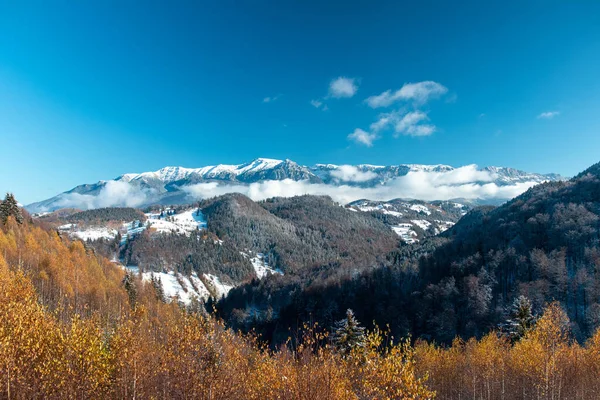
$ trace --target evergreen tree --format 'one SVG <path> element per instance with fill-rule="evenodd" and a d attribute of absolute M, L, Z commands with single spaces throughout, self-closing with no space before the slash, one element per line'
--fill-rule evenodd
<path fill-rule="evenodd" d="M 354 348 L 363 348 L 365 345 L 365 340 L 364 327 L 361 327 L 356 319 L 352 310 L 348 309 L 346 313 L 346 318 L 339 321 L 335 324 L 332 335 L 332 340 L 337 350 L 344 355 L 348 355 Z"/>
<path fill-rule="evenodd" d="M 161 279 L 160 277 L 156 278 L 152 273 L 151 278 L 151 282 L 155 290 L 157 298 L 162 302 L 166 302 L 166 295 L 165 295 Z"/>
<path fill-rule="evenodd" d="M 125 275 L 122 282 L 125 289 L 128 295 L 130 304 L 131 307 L 134 308 L 137 300 L 137 290 L 135 284 L 134 279 L 131 273 L 128 271 Z"/>
<path fill-rule="evenodd" d="M 22 213 L 14 196 L 12 193 L 7 193 L 4 201 L 0 202 L 0 221 L 5 224 L 9 216 L 13 216 L 18 223 L 22 224 L 24 220 Z"/>
<path fill-rule="evenodd" d="M 520 296 L 515 299 L 511 307 L 510 314 L 510 318 L 501 327 L 507 336 L 514 342 L 519 341 L 528 331 L 532 329 L 535 323 L 536 319 L 532 311 L 532 305 L 528 298 L 524 296 Z"/>

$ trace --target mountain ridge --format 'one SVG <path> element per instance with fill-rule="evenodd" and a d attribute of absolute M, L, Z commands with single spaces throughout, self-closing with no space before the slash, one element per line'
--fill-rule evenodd
<path fill-rule="evenodd" d="M 288 185 L 294 182 L 310 185 L 318 185 L 319 194 L 327 194 L 328 187 L 359 188 L 374 191 L 397 184 L 400 178 L 430 176 L 433 183 L 441 181 L 450 186 L 471 184 L 481 186 L 488 184 L 506 188 L 512 185 L 532 185 L 547 181 L 555 181 L 564 179 L 560 175 L 532 173 L 511 168 L 490 166 L 481 168 L 471 165 L 456 168 L 448 165 L 440 164 L 431 165 L 419 164 L 378 165 L 364 164 L 352 165 L 318 164 L 306 166 L 287 159 L 258 158 L 242 164 L 221 164 L 196 168 L 177 166 L 167 166 L 158 170 L 139 173 L 125 173 L 113 179 L 80 185 L 48 199 L 25 206 L 30 212 L 42 212 L 75 206 L 85 209 L 107 206 L 144 206 L 152 204 L 179 204 L 210 196 L 211 191 L 219 190 L 216 194 L 243 190 L 250 185 L 271 182 L 280 182 Z M 303 187 L 294 188 L 294 194 L 303 194 Z M 394 191 L 387 200 L 396 197 L 414 197 L 409 195 L 397 196 Z M 112 199 L 98 199 L 102 194 L 113 195 Z M 444 198 L 423 200 L 449 200 L 452 196 Z M 507 199 L 511 196 L 494 196 L 503 199 Z M 366 197 L 361 195 L 349 200 Z M 276 192 L 265 198 L 280 194 Z M 273 190 L 264 190 L 270 194 Z"/>

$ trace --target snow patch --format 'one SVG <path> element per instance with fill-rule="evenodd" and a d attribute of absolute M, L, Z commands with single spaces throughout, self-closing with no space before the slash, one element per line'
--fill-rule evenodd
<path fill-rule="evenodd" d="M 272 268 L 265 260 L 264 254 L 260 253 L 256 254 L 256 256 L 252 257 L 248 253 L 240 252 L 245 258 L 249 258 L 255 270 L 255 272 L 258 278 L 261 279 L 268 275 L 273 274 L 279 274 L 283 275 L 283 272 L 277 269 Z"/>
<path fill-rule="evenodd" d="M 405 223 L 397 225 L 391 227 L 394 232 L 405 242 L 410 244 L 418 242 L 417 236 L 418 236 L 416 232 L 412 229 L 413 225 L 409 223 Z"/>
<path fill-rule="evenodd" d="M 412 223 L 416 225 L 420 228 L 426 231 L 427 230 L 428 230 L 431 225 L 431 224 L 429 221 L 425 220 L 411 220 Z"/>
<path fill-rule="evenodd" d="M 411 204 L 409 208 L 414 211 L 418 212 L 422 212 L 426 214 L 426 215 L 430 215 L 431 213 L 431 212 L 428 207 L 418 204 Z"/>

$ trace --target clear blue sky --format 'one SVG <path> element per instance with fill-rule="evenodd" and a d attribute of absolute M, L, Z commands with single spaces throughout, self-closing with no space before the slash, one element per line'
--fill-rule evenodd
<path fill-rule="evenodd" d="M 437 2 L 309 1 L 69 1 L 0 1 L 0 191 L 12 190 L 23 204 L 41 200 L 80 184 L 115 177 L 123 173 L 155 170 L 170 164 L 191 167 L 222 163 L 240 163 L 258 157 L 289 158 L 301 163 L 442 163 L 457 166 L 468 164 L 509 166 L 535 172 L 556 172 L 569 176 L 600 160 L 600 1 Z M 394 93 L 406 84 L 433 81 L 445 90 L 424 99 Z M 382 118 L 381 113 L 395 114 L 395 127 L 408 112 L 422 116 L 412 121 L 419 129 L 389 127 L 376 132 L 370 126 Z M 396 100 L 384 107 L 374 109 L 365 100 L 388 90 Z M 348 138 L 357 128 L 365 132 L 369 146 Z M 339 77 L 349 78 L 331 91 L 330 82 Z"/>

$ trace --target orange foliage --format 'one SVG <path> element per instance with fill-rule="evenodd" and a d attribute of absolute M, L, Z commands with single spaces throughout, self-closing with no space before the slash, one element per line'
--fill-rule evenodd
<path fill-rule="evenodd" d="M 60 238 L 57 234 L 28 224 L 19 225 L 9 220 L 0 233 L 0 398 L 19 399 L 39 398 L 192 399 L 400 399 L 428 399 L 434 395 L 424 387 L 425 379 L 416 379 L 412 347 L 408 344 L 383 346 L 378 332 L 369 335 L 369 346 L 346 359 L 324 344 L 326 337 L 313 328 L 296 349 L 286 347 L 276 352 L 268 350 L 255 337 L 241 335 L 228 330 L 215 318 L 191 314 L 174 304 L 165 304 L 158 300 L 152 287 L 136 279 L 136 301 L 131 305 L 121 282 L 125 273 L 107 261 L 97 257 L 81 243 Z"/>
<path fill-rule="evenodd" d="M 550 304 L 533 329 L 514 345 L 493 331 L 480 339 L 456 340 L 447 348 L 418 340 L 414 347 L 406 340 L 396 344 L 378 329 L 367 334 L 366 345 L 342 356 L 327 344 L 327 336 L 317 329 L 308 329 L 297 347 L 285 346 L 277 351 L 268 350 L 254 337 L 233 333 L 214 318 L 189 313 L 175 304 L 165 304 L 157 299 L 153 287 L 135 279 L 136 298 L 132 305 L 122 285 L 123 271 L 106 260 L 97 257 L 80 242 L 72 242 L 40 227 L 17 224 L 10 218 L 0 231 L 0 398 L 17 399 L 46 398 L 185 399 L 421 399 L 597 399 L 600 395 L 600 330 L 582 347 L 568 335 L 569 321 L 557 302 Z"/>

